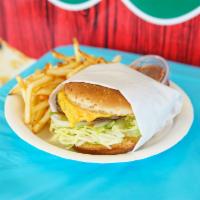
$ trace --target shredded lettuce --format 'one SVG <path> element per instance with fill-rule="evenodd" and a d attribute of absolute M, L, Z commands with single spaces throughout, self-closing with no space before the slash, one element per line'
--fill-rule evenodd
<path fill-rule="evenodd" d="M 79 146 L 85 143 L 100 144 L 106 146 L 107 148 L 111 148 L 111 145 L 121 143 L 125 136 L 132 137 L 136 137 L 140 136 L 140 132 L 137 126 L 135 118 L 132 116 L 127 116 L 119 119 L 99 121 L 92 124 L 89 124 L 85 122 L 79 123 L 75 127 L 71 128 L 66 118 L 55 114 L 56 116 L 52 117 L 50 129 L 54 134 L 50 141 L 62 143 L 67 149 L 69 149 L 74 146 Z"/>

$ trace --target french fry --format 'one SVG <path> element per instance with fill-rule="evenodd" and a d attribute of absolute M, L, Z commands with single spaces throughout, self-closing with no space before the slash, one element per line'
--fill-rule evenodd
<path fill-rule="evenodd" d="M 22 89 L 26 89 L 26 85 L 24 80 L 19 76 L 17 76 L 16 79 L 19 85 Z"/>
<path fill-rule="evenodd" d="M 48 99 L 50 94 L 52 93 L 52 92 L 57 86 L 58 85 L 66 79 L 59 79 L 57 80 L 52 80 L 52 82 L 47 84 L 35 91 L 34 90 L 34 94 L 32 95 L 34 98 L 38 98 L 39 100 Z"/>
<path fill-rule="evenodd" d="M 39 122 L 37 121 L 41 121 L 40 120 L 43 116 L 46 110 L 42 109 L 44 110 L 38 110 L 38 112 L 34 113 L 33 117 L 32 118 L 31 124 L 33 124 L 31 126 L 35 125 L 35 124 Z"/>
<path fill-rule="evenodd" d="M 56 78 L 54 77 L 53 76 L 51 82 L 47 82 L 47 83 L 38 88 L 37 89 L 34 93 L 36 95 L 37 95 L 39 91 L 45 88 L 46 89 L 52 89 L 52 90 L 59 84 L 65 80 L 65 78 L 57 77 Z"/>
<path fill-rule="evenodd" d="M 80 62 L 81 61 L 81 57 L 80 52 L 78 40 L 75 38 L 73 40 L 73 44 L 75 56 L 77 62 Z"/>
<path fill-rule="evenodd" d="M 67 56 L 54 50 L 51 51 L 51 52 L 54 57 L 60 60 L 62 60 L 66 63 L 67 63 L 73 60 L 75 58 L 72 56 Z"/>
<path fill-rule="evenodd" d="M 28 77 L 26 81 L 29 83 L 30 83 L 37 80 L 41 79 L 45 74 L 40 71 L 37 71 L 36 74 L 32 75 L 29 77 Z"/>
<path fill-rule="evenodd" d="M 48 100 L 44 100 L 46 101 L 43 101 L 36 105 L 32 110 L 33 114 L 39 112 L 37 111 L 43 110 L 47 108 L 48 108 Z"/>
<path fill-rule="evenodd" d="M 79 55 L 84 59 L 92 63 L 98 63 L 96 62 L 98 58 L 97 58 L 86 53 L 82 51 L 81 52 L 78 48 Z"/>
<path fill-rule="evenodd" d="M 15 88 L 14 87 L 10 93 L 10 95 L 20 95 L 21 93 L 21 89 L 19 85 L 18 84 Z"/>
<path fill-rule="evenodd" d="M 45 72 L 52 68 L 53 67 L 52 64 L 48 63 L 47 63 L 44 68 L 43 71 Z"/>
<path fill-rule="evenodd" d="M 49 96 L 48 98 L 48 95 L 38 95 L 38 99 L 41 101 L 44 100 L 48 100 Z"/>
<path fill-rule="evenodd" d="M 30 123 L 31 119 L 30 112 L 31 114 L 31 104 L 30 106 L 32 91 L 33 89 L 38 86 L 48 82 L 52 80 L 52 78 L 48 76 L 46 76 L 42 78 L 41 79 L 34 82 L 27 87 L 27 89 L 25 97 L 25 122 L 26 124 Z"/>
<path fill-rule="evenodd" d="M 50 119 L 50 109 L 48 109 L 40 120 L 40 121 L 37 122 L 33 127 L 33 131 L 36 133 L 43 128 Z"/>
<path fill-rule="evenodd" d="M 53 68 L 49 69 L 47 72 L 47 74 L 57 76 L 64 76 L 79 64 L 77 62 L 73 62 L 73 63 L 66 64 L 66 65 L 65 67 Z"/>
<path fill-rule="evenodd" d="M 96 64 L 104 63 L 104 64 L 108 62 L 102 57 L 100 57 L 96 59 Z"/>
<path fill-rule="evenodd" d="M 46 96 L 50 95 L 53 90 L 56 86 L 52 86 L 54 87 L 46 88 L 42 88 L 39 90 L 38 91 L 36 94 L 37 95 L 48 95 Z"/>
<path fill-rule="evenodd" d="M 60 62 L 56 64 L 56 68 L 58 68 L 56 69 L 64 67 L 68 64 L 69 64 L 69 62 L 65 63 L 66 62 Z M 74 60 L 75 62 L 75 59 Z M 71 62 L 72 62 L 72 61 L 71 60 Z"/>
<path fill-rule="evenodd" d="M 26 96 L 26 90 L 27 86 L 24 80 L 19 76 L 17 76 L 16 79 L 18 83 L 20 88 L 21 88 L 21 94 L 24 100 L 25 100 Z"/>
<path fill-rule="evenodd" d="M 112 61 L 113 63 L 117 63 L 121 62 L 122 58 L 120 55 L 118 55 L 114 57 Z"/>
<path fill-rule="evenodd" d="M 81 64 L 77 67 L 69 72 L 67 75 L 68 78 L 75 74 L 81 70 L 87 67 L 91 64 L 91 63 L 87 61 Z"/>

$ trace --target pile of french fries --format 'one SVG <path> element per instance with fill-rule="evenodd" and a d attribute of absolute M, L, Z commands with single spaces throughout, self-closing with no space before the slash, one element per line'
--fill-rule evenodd
<path fill-rule="evenodd" d="M 12 90 L 11 94 L 16 94 L 20 95 L 23 99 L 25 107 L 24 112 L 24 121 L 27 126 L 35 133 L 37 133 L 49 123 L 50 119 L 50 110 L 48 102 L 49 96 L 56 87 L 62 82 L 75 74 L 80 71 L 93 64 L 110 63 L 102 57 L 95 57 L 80 50 L 78 41 L 75 38 L 73 41 L 74 52 L 74 56 L 67 56 L 56 51 L 52 51 L 52 55 L 58 59 L 62 61 L 55 66 L 53 66 L 49 63 L 46 64 L 42 70 L 36 70 L 34 74 L 23 80 L 20 76 L 15 77 L 18 83 L 16 87 Z M 121 61 L 121 56 L 117 56 L 110 62 L 117 63 Z"/>

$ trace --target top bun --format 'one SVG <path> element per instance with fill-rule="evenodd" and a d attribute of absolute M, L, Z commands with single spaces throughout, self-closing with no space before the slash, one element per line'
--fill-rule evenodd
<path fill-rule="evenodd" d="M 71 83 L 66 83 L 64 86 L 65 93 L 68 98 L 72 103 L 76 104 L 80 107 L 94 112 L 98 112 L 120 116 L 126 115 L 133 114 L 131 106 L 122 94 L 117 90 L 98 85 L 80 82 L 69 82 Z"/>

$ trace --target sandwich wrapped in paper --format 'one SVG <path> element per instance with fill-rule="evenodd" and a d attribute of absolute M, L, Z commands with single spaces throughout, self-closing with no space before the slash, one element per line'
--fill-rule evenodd
<path fill-rule="evenodd" d="M 182 96 L 176 90 L 161 84 L 150 78 L 122 64 L 100 64 L 91 66 L 75 75 L 58 86 L 51 95 L 49 100 L 51 111 L 51 130 L 53 134 L 52 140 L 56 140 L 66 147 L 85 153 L 98 154 L 115 154 L 124 153 L 132 150 L 136 150 L 151 138 L 155 134 L 160 131 L 181 111 L 182 103 Z"/>

